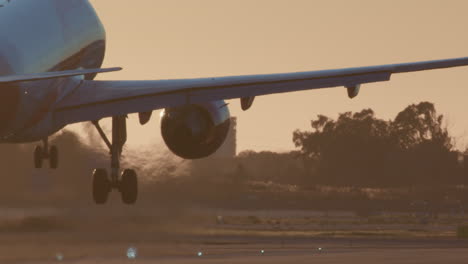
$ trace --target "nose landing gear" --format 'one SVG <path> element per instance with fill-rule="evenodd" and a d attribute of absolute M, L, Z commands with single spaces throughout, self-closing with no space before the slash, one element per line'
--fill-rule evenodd
<path fill-rule="evenodd" d="M 47 138 L 43 140 L 43 146 L 36 146 L 34 153 L 34 167 L 38 169 L 43 167 L 43 161 L 47 159 L 48 161 L 49 159 L 49 167 L 52 169 L 57 169 L 58 167 L 58 156 L 59 158 L 58 152 L 58 148 L 55 146 L 50 146 L 49 148 L 48 140 Z"/>
<path fill-rule="evenodd" d="M 112 118 L 112 144 L 108 139 L 106 135 L 100 126 L 98 121 L 93 121 L 93 123 L 101 137 L 109 148 L 110 149 L 111 165 L 110 177 L 108 177 L 107 170 L 102 168 L 94 170 L 93 177 L 93 198 L 96 204 L 102 204 L 106 203 L 109 193 L 113 190 L 118 190 L 121 194 L 122 201 L 126 204 L 133 204 L 136 202 L 138 194 L 138 186 L 137 175 L 134 169 L 125 169 L 120 176 L 120 157 L 122 153 L 124 144 L 126 143 L 127 136 L 126 131 L 126 116 L 117 116 Z"/>

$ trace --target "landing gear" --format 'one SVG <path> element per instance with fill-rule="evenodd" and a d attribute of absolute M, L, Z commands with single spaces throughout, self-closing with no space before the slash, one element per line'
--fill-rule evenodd
<path fill-rule="evenodd" d="M 122 175 L 119 188 L 120 192 L 121 192 L 122 200 L 125 204 L 133 204 L 135 203 L 137 199 L 138 187 L 137 176 L 135 171 L 131 169 L 126 169 L 122 174 Z"/>
<path fill-rule="evenodd" d="M 34 153 L 34 160 L 35 168 L 37 169 L 42 168 L 44 156 L 44 152 L 42 147 L 40 146 L 36 146 Z"/>
<path fill-rule="evenodd" d="M 122 201 L 126 204 L 132 204 L 136 203 L 138 190 L 137 175 L 135 171 L 131 169 L 126 169 L 122 174 L 121 179 L 118 183 L 118 186 L 113 185 L 109 179 L 107 173 L 106 169 L 99 168 L 94 171 L 93 176 L 93 199 L 96 204 L 103 204 L 107 202 L 108 196 L 112 189 L 115 188 L 119 190 L 121 194 Z"/>
<path fill-rule="evenodd" d="M 109 180 L 107 175 L 107 171 L 105 169 L 99 168 L 101 169 L 96 169 L 93 174 L 93 188 L 92 192 L 93 194 L 93 198 L 96 204 L 103 204 L 107 202 L 109 192 L 111 191 L 111 184 Z"/>
<path fill-rule="evenodd" d="M 59 156 L 58 151 L 58 147 L 54 146 L 49 147 L 48 140 L 47 138 L 43 140 L 43 146 L 36 146 L 34 153 L 34 167 L 38 169 L 43 167 L 43 161 L 47 159 L 48 161 L 49 159 L 49 167 L 52 169 L 57 169 L 58 167 Z"/>
<path fill-rule="evenodd" d="M 59 168 L 58 167 L 58 148 L 55 146 L 51 146 L 49 150 L 49 164 L 50 168 L 55 169 Z"/>
<path fill-rule="evenodd" d="M 112 118 L 112 144 L 109 140 L 97 121 L 92 122 L 93 124 L 108 147 L 110 151 L 111 163 L 110 177 L 108 177 L 107 170 L 103 169 L 95 169 L 93 176 L 93 198 L 96 204 L 103 204 L 107 201 L 108 195 L 112 190 L 118 190 L 121 194 L 122 201 L 126 204 L 133 204 L 136 202 L 138 194 L 138 184 L 136 170 L 129 169 L 125 169 L 120 176 L 120 157 L 122 153 L 124 144 L 126 143 L 127 136 L 126 131 L 126 116 L 116 116 Z"/>

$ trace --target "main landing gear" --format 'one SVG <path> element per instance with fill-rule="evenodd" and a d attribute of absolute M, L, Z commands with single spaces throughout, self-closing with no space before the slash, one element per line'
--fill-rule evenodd
<path fill-rule="evenodd" d="M 101 168 L 95 169 L 93 175 L 93 186 L 92 190 L 93 198 L 96 204 L 103 204 L 107 201 L 109 193 L 113 190 L 118 190 L 121 194 L 122 201 L 126 204 L 133 204 L 136 202 L 138 193 L 138 184 L 136 171 L 132 169 L 125 169 L 120 175 L 120 157 L 122 153 L 124 144 L 126 143 L 127 136 L 126 129 L 126 116 L 116 116 L 112 118 L 112 141 L 111 143 L 97 121 L 92 121 L 93 125 L 95 126 L 101 137 L 109 148 L 111 159 L 111 165 L 110 176 L 105 168 Z"/>
<path fill-rule="evenodd" d="M 55 146 L 50 146 L 49 148 L 48 138 L 47 138 L 43 140 L 43 145 L 41 146 L 36 146 L 34 153 L 34 162 L 35 168 L 39 169 L 43 167 L 43 161 L 47 159 L 48 161 L 49 159 L 49 167 L 52 169 L 57 169 L 58 165 L 58 148 Z"/>

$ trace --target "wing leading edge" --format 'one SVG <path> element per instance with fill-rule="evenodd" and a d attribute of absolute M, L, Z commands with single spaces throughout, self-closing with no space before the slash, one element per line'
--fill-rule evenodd
<path fill-rule="evenodd" d="M 401 73 L 464 66 L 468 66 L 468 57 L 461 58 L 400 64 L 317 71 L 279 74 L 257 75 L 171 80 L 141 81 L 85 81 L 70 95 L 56 105 L 55 110 L 55 119 L 62 124 L 68 124 L 86 121 L 98 120 L 107 117 L 132 113 L 149 111 L 168 107 L 216 100 L 249 97 L 279 93 L 333 87 L 355 87 L 361 84 L 384 81 L 388 81 L 393 73 Z"/>

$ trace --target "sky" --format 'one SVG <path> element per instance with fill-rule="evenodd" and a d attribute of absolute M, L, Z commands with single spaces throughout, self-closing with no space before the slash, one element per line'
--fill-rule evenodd
<path fill-rule="evenodd" d="M 99 75 L 98 79 L 170 79 L 319 70 L 460 57 L 468 56 L 468 0 L 397 0 L 387 1 L 365 0 L 194 0 L 140 0 L 136 1 L 120 0 L 107 1 L 99 0 L 90 0 L 94 5 L 107 31 L 107 52 L 104 66 L 122 66 L 124 70 L 117 73 Z M 251 150 L 289 151 L 295 149 L 292 140 L 292 134 L 295 129 L 310 130 L 310 120 L 321 114 L 334 117 L 343 112 L 372 108 L 380 118 L 391 119 L 409 104 L 425 101 L 434 102 L 438 111 L 446 116 L 447 126 L 457 140 L 456 146 L 463 150 L 468 141 L 468 103 L 468 67 L 392 75 L 392 81 L 363 85 L 359 96 L 351 100 L 347 97 L 345 88 L 335 88 L 258 97 L 250 111 L 241 111 L 239 100 L 230 100 L 231 115 L 238 117 L 237 138 L 238 151 Z M 157 112 L 151 123 L 141 128 L 135 115 L 129 119 L 129 145 L 135 147 L 162 142 Z"/>

